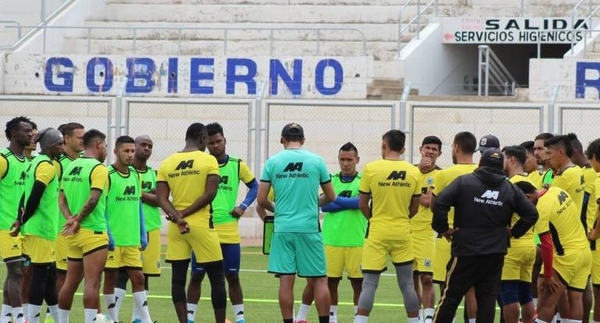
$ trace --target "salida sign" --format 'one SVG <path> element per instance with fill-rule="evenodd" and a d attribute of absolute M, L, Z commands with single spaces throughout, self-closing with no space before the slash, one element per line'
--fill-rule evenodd
<path fill-rule="evenodd" d="M 571 18 L 544 18 L 540 17 L 526 18 L 480 18 L 464 17 L 462 18 L 444 18 L 442 22 L 443 26 L 443 43 L 450 43 L 478 44 L 485 43 L 567 43 L 578 42 L 583 39 L 582 31 L 590 28 L 584 19 L 577 19 L 571 23 Z"/>

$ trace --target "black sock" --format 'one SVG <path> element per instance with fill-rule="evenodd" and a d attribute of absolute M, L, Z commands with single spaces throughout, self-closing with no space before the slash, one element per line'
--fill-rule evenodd
<path fill-rule="evenodd" d="M 283 323 L 293 323 L 294 320 L 292 319 L 283 319 Z"/>
<path fill-rule="evenodd" d="M 319 323 L 329 323 L 329 316 L 319 316 Z"/>

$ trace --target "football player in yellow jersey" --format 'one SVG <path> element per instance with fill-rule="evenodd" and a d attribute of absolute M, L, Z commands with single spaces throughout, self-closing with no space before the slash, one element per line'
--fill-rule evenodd
<path fill-rule="evenodd" d="M 583 204 L 585 189 L 584 176 L 581 168 L 573 163 L 571 159 L 573 152 L 573 148 L 570 137 L 566 135 L 559 135 L 545 141 L 545 145 L 548 149 L 547 154 L 549 162 L 555 174 L 552 186 L 556 186 L 566 191 L 571 197 L 575 203 L 579 211 L 581 212 Z"/>
<path fill-rule="evenodd" d="M 588 159 L 584 153 L 582 144 L 574 133 L 567 134 L 573 147 L 573 152 L 571 158 L 572 162 L 582 169 L 584 178 L 584 197 L 581 212 L 581 218 L 586 234 L 587 234 L 592 230 L 598 207 L 596 200 L 595 187 L 595 183 L 598 175 L 594 169 L 592 168 Z M 591 308 L 593 304 L 592 284 L 588 278 L 588 284 L 584 293 L 583 299 L 584 303 L 584 322 L 589 321 L 589 316 Z M 595 244 L 591 242 L 590 246 L 593 251 L 595 248 Z"/>
<path fill-rule="evenodd" d="M 204 152 L 208 137 L 206 127 L 200 123 L 193 123 L 187 129 L 184 149 L 165 159 L 158 170 L 157 178 L 156 195 L 160 206 L 167 214 L 170 221 L 167 234 L 167 248 L 166 261 L 171 263 L 172 269 L 171 287 L 172 300 L 180 323 L 188 323 L 185 285 L 192 249 L 195 253 L 197 265 L 205 267 L 211 286 L 211 298 L 216 322 L 225 322 L 227 299 L 222 254 L 218 238 L 213 226 L 210 211 L 210 204 L 217 194 L 219 182 L 219 172 L 217 160 L 212 156 Z M 168 197 L 172 194 L 172 202 Z"/>
<path fill-rule="evenodd" d="M 547 133 L 541 133 L 536 136 L 534 140 L 534 156 L 536 160 L 539 167 L 537 171 L 530 173 L 530 178 L 535 184 L 538 189 L 547 188 L 552 182 L 553 177 L 554 177 L 552 169 L 551 169 L 547 154 L 547 148 L 544 144 L 547 139 L 554 137 L 554 135 Z"/>
<path fill-rule="evenodd" d="M 417 183 L 420 175 L 418 168 L 400 159 L 405 149 L 405 134 L 398 130 L 390 130 L 383 135 L 381 148 L 382 152 L 382 159 L 365 165 L 360 183 L 360 189 L 359 206 L 364 216 L 370 221 L 368 235 L 365 241 L 362 260 L 363 282 L 362 289 L 358 302 L 358 310 L 353 323 L 364 323 L 368 322 L 380 276 L 386 270 L 387 258 L 389 254 L 396 269 L 396 275 L 404 300 L 404 305 L 408 318 L 408 323 L 418 323 L 419 300 L 414 288 L 412 274 L 414 257 L 413 252 L 409 220 L 418 212 L 418 200 L 422 190 Z"/>
<path fill-rule="evenodd" d="M 417 213 L 411 220 L 410 225 L 415 259 L 413 277 L 415 289 L 419 295 L 419 299 L 423 309 L 423 315 L 421 315 L 425 323 L 429 323 L 433 320 L 435 297 L 435 290 L 433 284 L 433 272 L 432 261 L 435 255 L 435 247 L 434 232 L 431 227 L 432 215 L 432 211 L 430 207 L 431 197 L 431 192 L 429 189 L 434 183 L 435 174 L 441 169 L 436 163 L 437 159 L 441 154 L 442 142 L 437 136 L 428 136 L 423 139 L 420 149 L 421 157 L 420 163 L 417 165 L 421 173 L 419 184 L 421 188 L 421 195 L 419 199 L 419 209 Z"/>
<path fill-rule="evenodd" d="M 588 242 L 583 234 L 582 225 L 579 218 L 580 211 L 574 201 L 566 191 L 556 186 L 543 190 L 537 190 L 532 184 L 525 182 L 515 183 L 537 207 L 539 214 L 539 218 L 534 228 L 539 233 L 541 241 L 544 266 L 543 275 L 538 282 L 539 296 L 536 322 L 543 323 L 550 322 L 553 318 L 558 301 L 566 291 L 570 307 L 569 322 L 581 322 L 583 315 L 583 292 L 586 286 L 592 263 L 592 257 Z"/>
<path fill-rule="evenodd" d="M 532 271 L 535 260 L 536 252 L 536 247 L 533 238 L 533 228 L 518 239 L 511 238 L 509 247 L 504 259 L 500 289 L 500 294 L 502 302 L 502 314 L 506 323 L 515 323 L 519 322 L 519 312 L 521 312 L 523 322 L 532 322 L 534 315 L 534 309 L 532 301 Z M 523 181 L 534 184 L 528 177 L 523 167 L 527 159 L 526 154 L 526 150 L 521 146 L 508 146 L 503 148 L 504 160 L 504 170 L 512 184 Z M 518 215 L 514 214 L 511 220 L 511 227 L 519 220 Z"/>
<path fill-rule="evenodd" d="M 526 174 L 530 175 L 537 170 L 538 170 L 537 159 L 535 158 L 534 151 L 534 141 L 526 141 L 518 145 L 524 148 L 526 152 L 526 159 L 524 164 L 523 165 L 523 170 Z"/>
<path fill-rule="evenodd" d="M 599 210 L 598 205 L 600 205 L 600 177 L 597 176 L 594 184 L 596 204 L 596 213 L 591 231 L 588 235 L 592 251 L 592 262 L 593 260 L 591 275 L 591 282 L 593 286 L 594 306 L 593 323 L 600 322 L 600 247 L 597 246 L 597 240 L 600 236 L 600 230 L 597 230 Z M 589 159 L 591 167 L 596 172 L 600 172 L 600 139 L 596 139 L 589 144 L 584 155 Z"/>
<path fill-rule="evenodd" d="M 462 175 L 471 173 L 477 168 L 477 164 L 473 163 L 473 155 L 476 149 L 477 143 L 476 137 L 471 132 L 460 132 L 455 135 L 452 147 L 452 160 L 454 165 L 436 173 L 434 180 L 434 185 L 431 187 L 432 191 L 432 206 L 435 202 L 435 196 L 441 193 L 453 180 Z M 433 261 L 433 281 L 440 285 L 442 291 L 446 278 L 446 267 L 451 257 L 450 242 L 438 235 L 435 246 L 435 258 Z M 476 301 L 473 289 L 470 289 L 465 296 L 468 310 L 468 316 L 470 320 L 474 320 L 476 316 Z M 453 227 L 454 209 L 452 208 L 449 212 L 448 217 L 450 226 Z"/>

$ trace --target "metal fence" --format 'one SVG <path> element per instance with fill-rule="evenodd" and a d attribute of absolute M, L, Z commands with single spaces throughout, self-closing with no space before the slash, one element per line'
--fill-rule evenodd
<path fill-rule="evenodd" d="M 408 102 L 407 108 L 408 136 L 406 159 L 414 163 L 418 162 L 419 148 L 421 141 L 425 136 L 436 135 L 443 141 L 442 154 L 438 162 L 443 168 L 452 164 L 451 153 L 451 147 L 454 135 L 462 131 L 469 131 L 475 134 L 478 139 L 487 134 L 492 134 L 498 137 L 502 146 L 520 143 L 527 140 L 532 140 L 538 134 L 544 131 L 546 122 L 544 118 L 547 107 L 543 104 L 492 102 Z"/>
<path fill-rule="evenodd" d="M 3 124 L 16 116 L 27 116 L 38 125 L 38 129 L 49 127 L 57 128 L 59 125 L 70 122 L 78 122 L 83 124 L 88 129 L 95 128 L 107 134 L 110 143 L 115 134 L 114 121 L 114 102 L 113 98 L 91 97 L 35 96 L 0 96 L 0 118 Z M 110 153 L 107 157 L 107 162 L 110 163 L 112 157 Z M 3 147 L 8 143 L 5 140 Z"/>
<path fill-rule="evenodd" d="M 572 132 L 576 134 L 583 145 L 585 149 L 588 143 L 600 137 L 600 133 L 598 130 L 598 120 L 600 120 L 600 105 L 596 104 L 557 104 L 557 120 L 558 126 L 557 130 L 559 134 L 566 134 Z"/>
<path fill-rule="evenodd" d="M 222 100 L 212 99 L 208 100 L 184 99 L 159 99 L 125 98 L 123 106 L 123 112 L 121 124 L 124 129 L 123 133 L 134 137 L 140 135 L 148 135 L 153 139 L 154 145 L 153 153 L 148 163 L 157 168 L 161 161 L 174 152 L 183 149 L 186 129 L 189 125 L 195 122 L 206 124 L 214 122 L 220 123 L 224 129 L 224 135 L 227 141 L 227 152 L 243 159 L 250 165 L 254 164 L 252 149 L 254 145 L 254 129 L 253 120 L 254 100 Z"/>

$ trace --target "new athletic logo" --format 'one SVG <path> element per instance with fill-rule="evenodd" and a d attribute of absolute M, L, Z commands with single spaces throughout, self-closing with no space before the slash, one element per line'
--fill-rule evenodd
<path fill-rule="evenodd" d="M 178 166 L 177 166 L 175 170 L 181 170 L 194 167 L 193 166 L 194 160 L 188 160 L 184 161 L 181 161 Z"/>
<path fill-rule="evenodd" d="M 75 176 L 80 175 L 81 171 L 82 171 L 82 167 L 80 166 L 76 167 L 74 167 L 69 174 L 71 176 Z"/>
<path fill-rule="evenodd" d="M 344 190 L 337 195 L 341 197 L 345 197 L 349 198 L 352 197 L 352 191 L 350 190 Z"/>
<path fill-rule="evenodd" d="M 191 159 L 189 160 L 185 160 L 181 161 L 175 169 L 175 171 L 182 171 L 179 173 L 170 173 L 168 174 L 169 178 L 173 178 L 177 177 L 181 175 L 199 175 L 201 171 L 190 169 L 193 168 L 194 161 L 195 160 Z"/>
<path fill-rule="evenodd" d="M 388 175 L 387 180 L 397 180 L 402 179 L 400 180 L 405 180 L 406 176 L 406 171 L 393 171 Z"/>
<path fill-rule="evenodd" d="M 142 184 L 142 189 L 146 191 L 150 191 L 152 188 L 152 182 L 148 181 L 143 181 Z"/>
<path fill-rule="evenodd" d="M 496 200 L 498 198 L 499 192 L 497 191 L 488 190 L 482 194 L 481 197 L 482 198 L 488 198 Z"/>
<path fill-rule="evenodd" d="M 479 197 L 474 197 L 474 202 L 479 203 L 498 206 L 503 206 L 503 201 L 499 201 L 497 200 L 499 196 L 499 191 L 491 190 L 487 190 Z"/>
<path fill-rule="evenodd" d="M 283 171 L 285 172 L 302 171 L 303 163 L 304 162 L 298 162 L 294 163 L 289 163 L 285 168 Z"/>
<path fill-rule="evenodd" d="M 228 184 L 228 176 L 220 176 L 219 180 L 219 184 Z"/>
<path fill-rule="evenodd" d="M 568 194 L 564 191 L 561 191 L 558 195 L 557 197 L 560 205 L 561 205 L 569 198 Z"/>
<path fill-rule="evenodd" d="M 126 186 L 124 191 L 123 194 L 124 195 L 135 195 L 136 191 L 135 193 L 136 189 L 135 191 L 135 186 L 131 185 L 133 186 Z"/>
<path fill-rule="evenodd" d="M 22 171 L 20 176 L 20 180 L 25 180 L 26 178 L 26 172 L 24 171 Z"/>
<path fill-rule="evenodd" d="M 400 171 L 394 170 L 387 176 L 386 181 L 380 181 L 379 184 L 380 187 L 396 186 L 397 187 L 411 187 L 411 183 L 405 182 L 404 181 L 406 178 L 406 171 Z"/>

